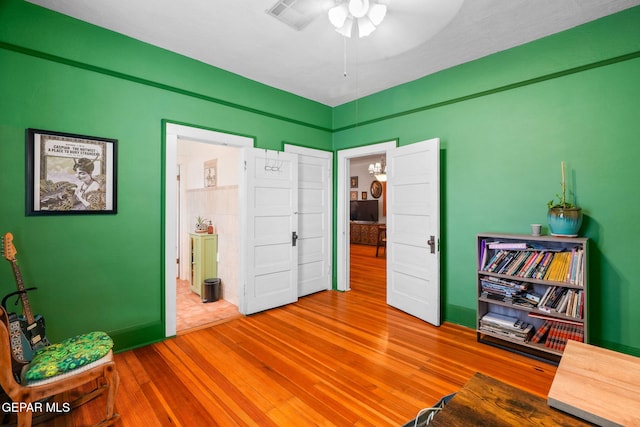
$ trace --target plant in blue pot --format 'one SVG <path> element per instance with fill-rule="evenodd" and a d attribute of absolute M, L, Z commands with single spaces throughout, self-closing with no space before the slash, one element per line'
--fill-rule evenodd
<path fill-rule="evenodd" d="M 551 235 L 569 237 L 576 237 L 582 224 L 583 215 L 581 208 L 568 201 L 566 197 L 565 166 L 564 160 L 561 163 L 562 174 L 561 189 L 561 195 L 556 194 L 556 197 L 548 202 L 548 223 Z"/>

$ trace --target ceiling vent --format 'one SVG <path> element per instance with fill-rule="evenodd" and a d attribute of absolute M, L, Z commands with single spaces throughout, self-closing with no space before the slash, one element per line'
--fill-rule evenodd
<path fill-rule="evenodd" d="M 326 9 L 326 2 L 317 0 L 280 0 L 267 11 L 267 13 L 289 26 L 299 31 L 305 28 L 311 22 L 324 13 Z"/>

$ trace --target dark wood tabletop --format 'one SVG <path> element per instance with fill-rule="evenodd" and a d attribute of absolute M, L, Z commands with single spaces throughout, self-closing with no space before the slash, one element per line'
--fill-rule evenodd
<path fill-rule="evenodd" d="M 444 408 L 434 417 L 429 426 L 453 427 L 488 426 L 500 427 L 505 426 L 547 426 L 551 427 L 574 426 L 590 426 L 593 425 L 549 406 L 545 399 L 477 372 L 456 394 Z"/>

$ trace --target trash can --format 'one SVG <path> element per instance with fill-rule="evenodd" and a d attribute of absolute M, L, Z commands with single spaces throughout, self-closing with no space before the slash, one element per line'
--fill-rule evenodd
<path fill-rule="evenodd" d="M 220 296 L 220 292 L 221 280 L 218 278 L 209 278 L 204 280 L 202 296 L 202 303 L 210 302 L 214 302 L 219 300 Z"/>

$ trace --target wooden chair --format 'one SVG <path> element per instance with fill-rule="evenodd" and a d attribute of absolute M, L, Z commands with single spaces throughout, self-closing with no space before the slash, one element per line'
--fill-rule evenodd
<path fill-rule="evenodd" d="M 378 257 L 379 249 L 381 246 L 385 252 L 385 256 L 386 254 L 386 225 L 379 225 L 378 228 L 378 235 L 376 247 L 376 257 Z"/>
<path fill-rule="evenodd" d="M 0 307 L 0 384 L 6 395 L 16 406 L 22 404 L 24 410 L 16 411 L 18 427 L 30 427 L 33 421 L 38 423 L 57 414 L 45 413 L 38 417 L 33 418 L 33 411 L 24 409 L 25 404 L 29 408 L 40 408 L 49 402 L 43 400 L 56 395 L 77 389 L 84 390 L 86 385 L 94 386 L 91 390 L 69 404 L 69 410 L 93 399 L 106 392 L 106 417 L 95 426 L 109 426 L 119 419 L 119 415 L 114 412 L 115 401 L 119 380 L 111 349 L 107 355 L 94 362 L 66 373 L 29 384 L 21 384 L 16 380 L 12 367 L 14 361 L 11 350 L 9 327 L 7 322 L 8 318 L 4 308 Z"/>

